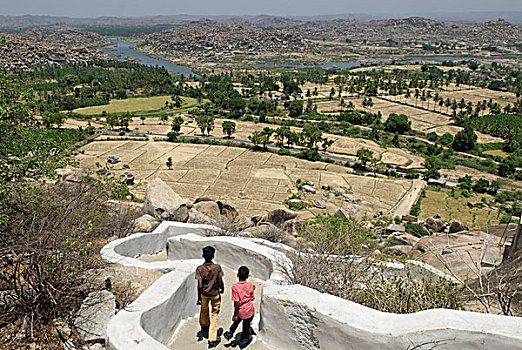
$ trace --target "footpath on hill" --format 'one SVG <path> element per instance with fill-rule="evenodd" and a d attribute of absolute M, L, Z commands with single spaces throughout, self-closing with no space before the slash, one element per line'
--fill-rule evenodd
<path fill-rule="evenodd" d="M 171 349 L 182 350 L 199 350 L 208 349 L 208 340 L 205 338 L 199 340 L 197 335 L 200 330 L 198 315 L 184 322 L 170 341 L 168 345 Z M 233 304 L 231 300 L 231 291 L 232 285 L 238 281 L 236 276 L 237 272 L 222 265 L 224 272 L 225 293 L 222 295 L 221 310 L 219 317 L 218 328 L 221 328 L 223 333 L 228 330 L 232 322 L 233 308 Z M 221 335 L 221 343 L 214 349 L 224 349 L 233 348 L 240 349 L 237 345 L 242 328 L 241 324 L 237 330 L 234 338 L 228 341 Z M 255 276 L 251 276 L 248 281 L 255 285 L 255 298 L 254 303 L 257 314 L 259 311 L 260 301 L 262 292 L 263 283 L 255 279 Z M 259 340 L 252 343 L 245 349 L 258 350 L 268 350 L 269 348 Z M 194 293 L 196 293 L 196 289 L 194 286 Z M 238 340 L 234 343 L 235 337 Z"/>

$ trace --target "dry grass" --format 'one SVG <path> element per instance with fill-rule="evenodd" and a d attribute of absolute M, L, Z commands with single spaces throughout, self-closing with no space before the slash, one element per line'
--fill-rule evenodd
<path fill-rule="evenodd" d="M 462 222 L 470 228 L 478 228 L 498 224 L 499 220 L 498 211 L 488 208 L 469 208 L 467 202 L 480 202 L 483 197 L 489 201 L 493 198 L 488 195 L 481 195 L 469 198 L 461 197 L 457 199 L 450 196 L 448 191 L 444 190 L 440 192 L 427 190 L 426 197 L 422 200 L 420 217 L 424 219 L 432 216 L 438 213 L 446 222 L 457 220 Z"/>
<path fill-rule="evenodd" d="M 509 156 L 509 153 L 505 152 L 501 150 L 489 150 L 482 153 L 495 156 L 501 156 L 499 157 L 505 158 Z"/>

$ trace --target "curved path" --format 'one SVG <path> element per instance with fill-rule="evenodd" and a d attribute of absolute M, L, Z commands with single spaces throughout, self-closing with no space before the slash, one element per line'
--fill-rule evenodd
<path fill-rule="evenodd" d="M 207 339 L 198 339 L 197 334 L 200 329 L 198 318 L 199 314 L 185 321 L 179 328 L 168 343 L 169 348 L 179 350 L 202 350 L 208 348 Z M 231 299 L 231 288 L 233 284 L 237 282 L 236 271 L 223 266 L 225 288 L 225 292 L 222 296 L 221 311 L 220 313 L 218 327 L 223 329 L 223 332 L 229 329 L 232 322 L 233 306 Z M 248 280 L 255 285 L 255 299 L 254 304 L 257 312 L 259 312 L 263 283 L 257 280 Z M 256 341 L 247 347 L 247 349 L 256 350 L 262 350 L 271 349 L 260 341 Z M 228 341 L 223 337 L 221 337 L 221 342 L 215 349 L 226 349 L 235 345 L 234 340 Z M 238 338 L 243 325 L 240 325 L 235 333 Z"/>

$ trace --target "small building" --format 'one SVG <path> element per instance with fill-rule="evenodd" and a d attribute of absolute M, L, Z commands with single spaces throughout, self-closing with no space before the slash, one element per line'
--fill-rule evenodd
<path fill-rule="evenodd" d="M 460 184 L 459 183 L 458 181 L 441 177 L 438 179 L 428 179 L 428 185 L 430 185 L 444 187 L 452 189 L 454 188 L 458 188 Z"/>
<path fill-rule="evenodd" d="M 401 218 L 403 222 L 414 222 L 414 223 L 418 222 L 418 218 L 414 216 L 410 215 L 403 215 L 402 218 Z"/>
<path fill-rule="evenodd" d="M 438 179 L 433 179 L 429 178 L 427 184 L 433 186 L 438 186 L 443 187 L 445 183 L 442 179 L 441 181 L 442 178 Z"/>

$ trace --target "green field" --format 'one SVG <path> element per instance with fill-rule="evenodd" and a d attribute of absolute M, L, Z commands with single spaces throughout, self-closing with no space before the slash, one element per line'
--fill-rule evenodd
<path fill-rule="evenodd" d="M 439 214 L 444 221 L 450 222 L 456 220 L 463 222 L 470 228 L 478 228 L 498 224 L 500 220 L 498 211 L 488 208 L 469 208 L 467 202 L 480 202 L 484 196 L 488 201 L 492 200 L 492 196 L 485 194 L 481 194 L 476 197 L 465 198 L 465 197 L 454 198 L 450 196 L 449 190 L 434 191 L 426 190 L 426 196 L 421 203 L 421 212 L 419 218 L 424 219 Z"/>
<path fill-rule="evenodd" d="M 152 97 L 141 97 L 118 100 L 111 100 L 108 105 L 94 106 L 75 109 L 72 112 L 87 115 L 96 115 L 100 114 L 104 111 L 108 113 L 139 112 L 145 113 L 146 112 L 158 111 L 163 107 L 165 107 L 165 102 L 172 102 L 171 96 L 154 96 Z M 178 110 L 185 110 L 195 106 L 197 102 L 196 98 L 182 97 L 183 103 L 182 108 L 176 108 L 172 110 L 168 109 L 171 112 Z"/>

